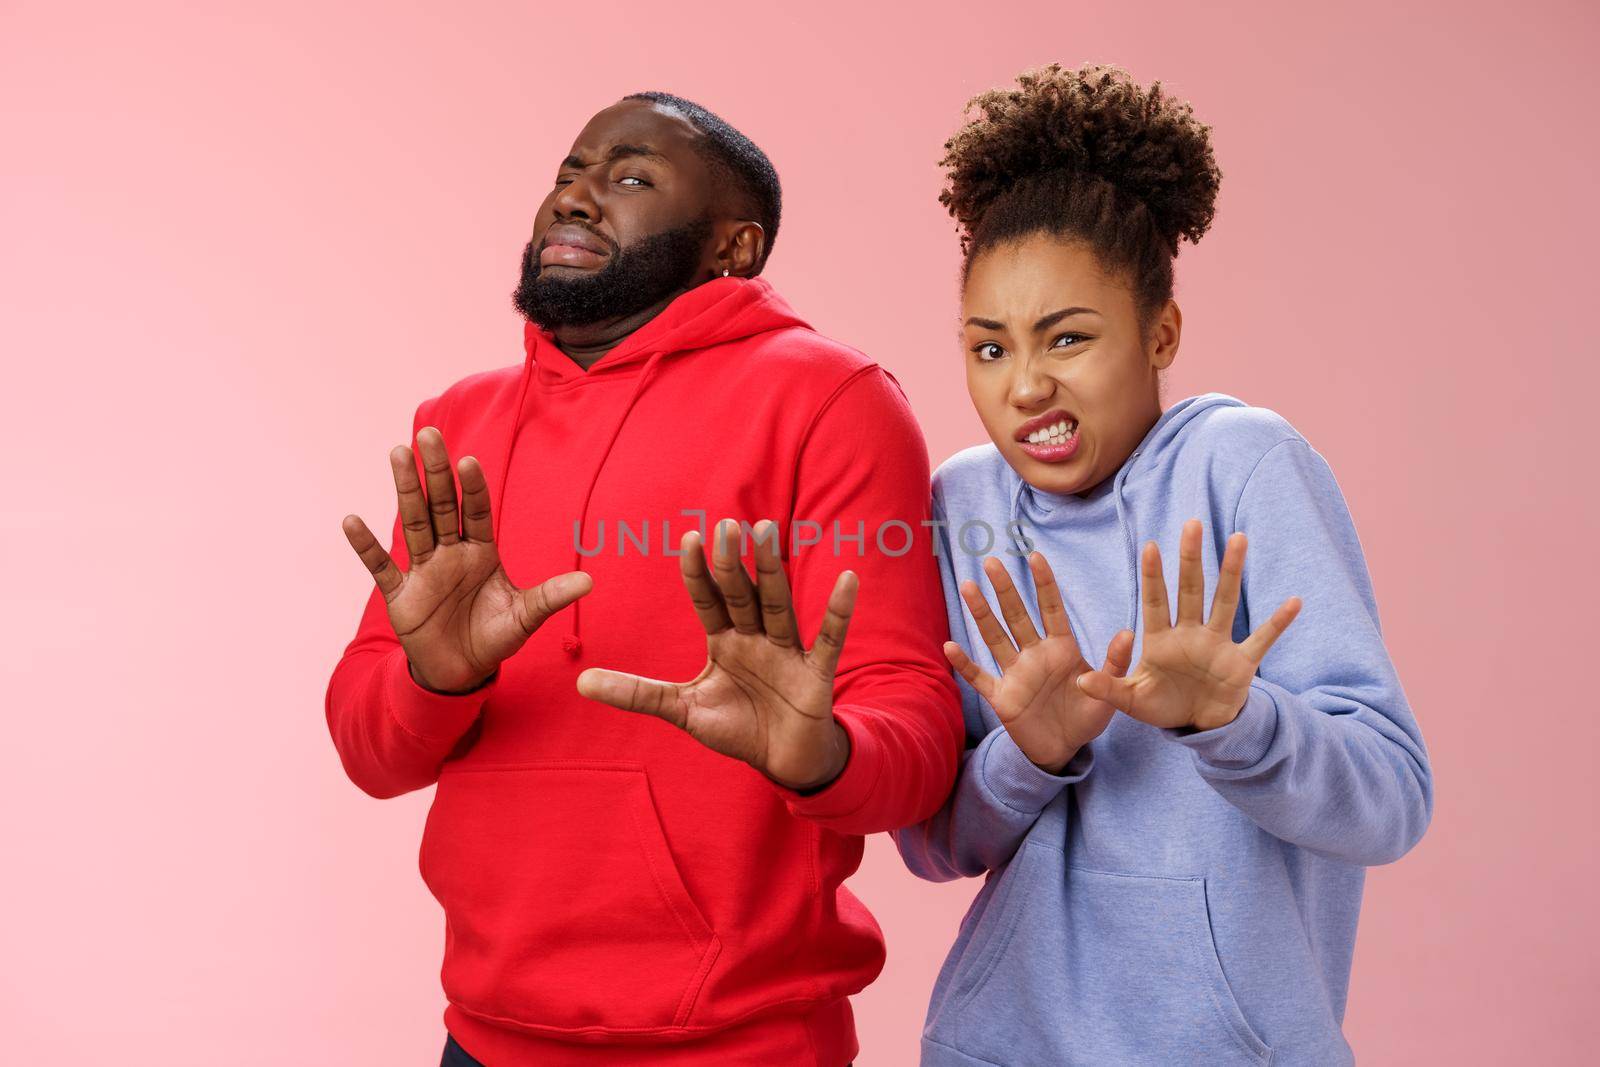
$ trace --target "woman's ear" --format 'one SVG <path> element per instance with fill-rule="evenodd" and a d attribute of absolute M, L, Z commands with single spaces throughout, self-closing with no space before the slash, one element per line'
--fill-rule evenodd
<path fill-rule="evenodd" d="M 1147 355 L 1152 367 L 1159 371 L 1166 371 L 1177 357 L 1181 335 L 1182 315 L 1176 301 L 1170 298 L 1165 304 L 1147 336 Z"/>

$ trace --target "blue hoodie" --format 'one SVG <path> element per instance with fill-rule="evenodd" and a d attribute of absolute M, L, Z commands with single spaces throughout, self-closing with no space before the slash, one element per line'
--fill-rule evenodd
<path fill-rule="evenodd" d="M 987 532 L 1036 620 L 1039 610 L 1018 529 L 1049 559 L 1064 592 L 1074 636 L 1091 665 L 1101 665 L 1110 639 L 1122 628 L 1134 629 L 1137 664 L 1143 625 L 1137 588 L 1137 551 L 1147 539 L 1159 543 L 1174 603 L 1178 533 L 1186 518 L 1201 518 L 1208 607 L 1227 536 L 1238 529 L 1250 538 L 1235 640 L 1240 640 L 1291 594 L 1304 600 L 1302 614 L 1266 655 L 1238 719 L 1222 728 L 1184 735 L 1120 715 L 1057 776 L 1028 761 L 971 686 L 961 682 L 968 745 L 955 791 L 935 817 L 894 835 L 910 870 L 931 881 L 986 875 L 932 993 L 922 1048 L 923 1067 L 1173 1064 L 1336 1064 L 1353 1062 L 1341 1029 L 1366 866 L 1394 861 L 1418 842 L 1431 817 L 1432 783 L 1425 747 L 1381 637 L 1371 583 L 1351 517 L 1328 465 L 1282 417 L 1209 393 L 1169 408 L 1114 477 L 1082 496 L 1054 496 L 1028 487 L 991 444 L 967 449 L 943 464 L 934 478 L 935 519 L 944 523 L 941 566 L 953 638 L 988 672 L 1000 673 L 956 591 L 970 577 L 994 600 L 981 568 Z"/>

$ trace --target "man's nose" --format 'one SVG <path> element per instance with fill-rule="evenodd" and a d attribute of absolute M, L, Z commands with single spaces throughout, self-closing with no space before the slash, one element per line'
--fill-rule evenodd
<path fill-rule="evenodd" d="M 600 217 L 600 211 L 590 183 L 586 176 L 578 175 L 561 188 L 552 205 L 557 219 L 580 218 L 591 222 L 598 221 Z"/>

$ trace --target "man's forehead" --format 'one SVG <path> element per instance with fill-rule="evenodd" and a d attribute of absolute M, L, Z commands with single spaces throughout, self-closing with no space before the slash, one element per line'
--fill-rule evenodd
<path fill-rule="evenodd" d="M 645 100 L 623 100 L 599 112 L 590 119 L 573 143 L 572 154 L 590 158 L 607 155 L 617 145 L 648 148 L 672 159 L 681 159 L 702 134 L 685 116 L 665 105 Z"/>

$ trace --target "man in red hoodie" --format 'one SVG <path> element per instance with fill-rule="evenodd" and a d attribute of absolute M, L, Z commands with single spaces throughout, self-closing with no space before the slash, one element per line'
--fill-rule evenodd
<path fill-rule="evenodd" d="M 420 849 L 423 878 L 445 910 L 446 1064 L 524 1065 L 846 1064 L 857 1051 L 849 1000 L 882 969 L 882 933 L 842 883 L 859 865 L 865 834 L 917 823 L 939 807 L 954 779 L 963 734 L 955 688 L 941 654 L 945 615 L 929 529 L 926 447 L 897 382 L 869 359 L 812 331 L 759 275 L 779 227 L 778 177 L 759 149 L 717 117 L 682 99 L 652 92 L 626 98 L 596 115 L 578 136 L 538 214 L 514 302 L 527 318 L 523 364 L 470 376 L 416 409 L 411 448 L 390 453 L 400 510 L 387 552 L 357 516 L 345 518 L 345 534 L 377 582 L 356 634 L 333 673 L 326 700 L 328 724 L 347 774 L 367 793 L 384 798 L 438 783 Z M 744 523 L 705 557 L 706 518 Z"/>

